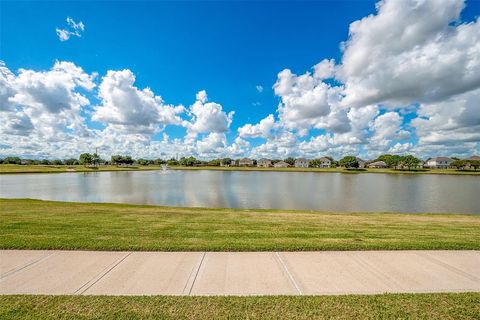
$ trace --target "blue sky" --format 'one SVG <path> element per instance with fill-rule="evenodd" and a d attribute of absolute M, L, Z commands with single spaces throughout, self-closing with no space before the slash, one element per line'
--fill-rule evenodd
<path fill-rule="evenodd" d="M 163 140 L 166 132 L 169 142 L 178 139 L 181 145 L 191 144 L 191 148 L 183 149 L 170 145 L 162 148 L 174 153 L 191 153 L 205 158 L 226 155 L 278 156 L 297 155 L 317 156 L 323 154 L 359 153 L 368 158 L 386 152 L 408 152 L 420 155 L 437 153 L 466 155 L 478 152 L 477 118 L 467 125 L 461 122 L 466 113 L 480 112 L 479 107 L 450 117 L 458 125 L 454 128 L 441 128 L 436 138 L 427 135 L 438 123 L 435 117 L 444 116 L 440 103 L 456 103 L 454 99 L 473 100 L 480 85 L 474 78 L 448 94 L 447 83 L 425 88 L 424 92 L 439 92 L 438 96 L 420 95 L 407 87 L 400 88 L 387 97 L 349 98 L 373 88 L 381 90 L 377 81 L 366 85 L 361 80 L 385 77 L 381 65 L 364 74 L 359 71 L 340 71 L 315 83 L 314 87 L 326 84 L 332 88 L 349 87 L 352 91 L 340 95 L 347 98 L 341 108 L 345 113 L 343 117 L 329 119 L 336 107 L 330 104 L 329 114 L 320 112 L 301 118 L 302 108 L 315 108 L 317 102 L 308 100 L 310 88 L 304 88 L 294 97 L 301 100 L 292 102 L 288 92 L 275 92 L 273 86 L 281 81 L 278 73 L 286 69 L 299 76 L 307 72 L 314 73 L 312 67 L 325 59 L 335 59 L 335 69 L 349 68 L 356 62 L 355 58 L 346 59 L 341 47 L 343 42 L 358 52 L 364 50 L 385 51 L 384 56 L 392 55 L 391 62 L 398 65 L 398 53 L 389 51 L 395 44 L 395 39 L 379 39 L 383 46 L 376 48 L 361 47 L 362 40 L 375 35 L 377 24 L 386 23 L 384 30 L 400 28 L 403 21 L 373 21 L 363 29 L 349 36 L 350 24 L 365 17 L 392 14 L 412 16 L 407 10 L 419 10 L 417 19 L 433 20 L 418 28 L 418 44 L 428 50 L 436 41 L 433 35 L 443 33 L 454 39 L 458 26 L 470 24 L 471 47 L 475 47 L 475 30 L 480 9 L 479 2 L 458 2 L 451 8 L 459 14 L 432 17 L 427 10 L 435 10 L 434 6 L 417 9 L 408 5 L 385 7 L 383 13 L 376 9 L 375 1 L 261 2 L 248 1 L 202 2 L 56 1 L 1 1 L 0 58 L 15 78 L 21 69 L 47 73 L 57 61 L 71 62 L 89 75 L 98 74 L 91 82 L 99 89 L 103 77 L 110 71 L 130 70 L 135 77 L 134 87 L 140 90 L 147 87 L 166 104 L 183 105 L 187 111 L 179 116 L 184 121 L 195 122 L 188 110 L 195 102 L 197 93 L 206 89 L 208 101 L 219 104 L 223 113 L 234 112 L 227 130 L 197 130 L 193 137 L 187 138 L 190 124 L 167 123 L 143 136 L 128 137 L 125 126 L 115 139 L 129 141 L 116 147 L 109 145 L 107 153 L 134 151 L 133 155 L 154 157 L 158 149 L 147 150 L 151 141 Z M 40 150 L 24 145 L 7 144 L 0 154 L 40 155 L 49 157 L 66 155 L 74 150 L 93 143 L 103 146 L 112 142 L 101 135 L 108 128 L 112 136 L 119 121 L 108 121 L 106 116 L 91 118 L 99 105 L 104 105 L 97 89 L 74 88 L 90 102 L 81 105 L 78 112 L 88 130 L 98 130 L 94 141 L 83 140 L 62 150 L 61 138 L 47 137 L 56 141 L 56 149 Z M 26 99 L 8 98 L 16 103 L 15 112 L 22 112 L 29 117 L 33 127 L 28 134 L 35 134 L 39 144 L 47 135 L 33 131 L 38 127 L 46 124 L 31 118 L 39 112 L 28 111 Z M 248 124 L 255 125 L 271 114 L 275 117 L 271 133 L 240 135 L 238 129 Z M 350 108 L 361 109 L 375 104 L 371 117 L 357 133 L 353 130 L 357 124 L 347 117 Z M 85 26 L 79 37 L 73 36 L 61 42 L 55 28 L 67 29 L 67 16 Z M 218 134 L 212 141 L 217 147 L 198 150 L 198 142 L 213 133 L 225 135 L 225 142 Z M 346 129 L 332 129 L 335 122 L 350 121 L 350 137 Z M 229 149 L 238 137 L 248 145 L 241 151 Z M 11 136 L 12 131 L 4 129 L 5 141 L 16 141 Z M 448 135 L 448 129 L 459 139 L 434 139 Z M 429 120 L 410 127 L 410 122 L 416 118 Z M 326 140 L 316 147 L 312 140 L 321 136 Z M 459 75 L 466 75 L 465 66 L 458 66 Z M 433 74 L 430 80 L 427 75 L 423 83 L 439 80 Z M 391 132 L 383 124 L 383 120 L 396 128 Z M 122 126 L 133 123 L 122 115 Z M 412 47 L 407 42 L 403 52 L 407 54 Z M 376 127 L 373 121 L 386 114 L 388 119 L 380 118 Z M 378 143 L 368 142 L 377 134 Z M 370 65 L 366 59 L 362 68 L 368 69 Z M 118 106 L 118 110 L 129 109 L 128 105 Z M 405 28 L 415 23 L 406 20 Z M 17 83 L 11 87 L 20 93 Z M 415 81 L 416 75 L 404 76 Z M 279 103 L 283 105 L 284 111 L 279 111 Z M 78 136 L 67 128 L 65 132 Z M 474 72 L 478 67 L 469 65 Z M 303 149 L 297 147 L 304 141 Z M 438 73 L 447 72 L 446 67 Z"/>

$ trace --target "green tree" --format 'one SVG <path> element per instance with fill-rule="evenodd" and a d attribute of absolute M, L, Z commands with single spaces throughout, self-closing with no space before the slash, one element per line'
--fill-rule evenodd
<path fill-rule="evenodd" d="M 468 160 L 468 164 L 469 163 L 471 167 L 473 167 L 475 171 L 479 168 L 480 168 L 480 160 Z"/>
<path fill-rule="evenodd" d="M 191 156 L 189 157 L 182 157 L 179 162 L 180 165 L 185 166 L 193 166 L 200 163 L 195 157 Z"/>
<path fill-rule="evenodd" d="M 142 166 L 148 166 L 150 163 L 150 161 L 146 159 L 140 158 L 141 159 L 137 159 L 136 162 L 138 164 Z"/>
<path fill-rule="evenodd" d="M 410 170 L 417 167 L 420 162 L 421 161 L 417 158 L 411 155 L 407 155 L 402 157 L 401 156 L 400 164 L 403 166 L 405 166 Z"/>
<path fill-rule="evenodd" d="M 174 166 L 179 165 L 179 162 L 174 158 L 172 158 L 168 160 L 167 163 L 170 166 Z"/>
<path fill-rule="evenodd" d="M 228 158 L 225 158 L 221 159 L 221 163 L 224 165 L 230 165 L 232 161 L 232 159 L 227 157 Z"/>
<path fill-rule="evenodd" d="M 52 161 L 52 164 L 55 165 L 63 165 L 63 161 L 59 159 L 56 159 Z"/>
<path fill-rule="evenodd" d="M 402 159 L 402 157 L 398 155 L 395 155 L 386 154 L 379 156 L 375 161 L 383 161 L 389 168 L 393 168 L 397 167 Z"/>
<path fill-rule="evenodd" d="M 3 163 L 6 164 L 21 164 L 21 159 L 18 157 L 5 157 L 7 158 L 3 159 Z"/>
<path fill-rule="evenodd" d="M 461 169 L 463 169 L 467 163 L 466 161 L 462 160 L 456 160 L 452 162 L 451 165 L 452 166 L 460 170 Z"/>
<path fill-rule="evenodd" d="M 309 163 L 309 167 L 313 168 L 317 168 L 320 167 L 321 163 L 322 162 L 318 159 L 312 159 Z"/>
<path fill-rule="evenodd" d="M 346 156 L 339 161 L 340 166 L 342 166 L 346 168 L 358 168 L 359 164 L 357 158 L 354 156 Z"/>
<path fill-rule="evenodd" d="M 92 154 L 92 163 L 97 166 L 101 159 L 100 158 L 98 154 L 97 153 L 93 153 L 95 154 Z"/>
<path fill-rule="evenodd" d="M 156 165 L 161 165 L 166 163 L 166 161 L 160 158 L 156 159 L 154 161 L 155 166 Z"/>
<path fill-rule="evenodd" d="M 214 159 L 212 160 L 207 162 L 207 165 L 210 166 L 220 166 L 221 160 L 222 159 Z"/>
<path fill-rule="evenodd" d="M 93 160 L 92 154 L 88 153 L 84 153 L 80 155 L 79 159 L 79 163 L 82 165 L 86 166 L 92 164 Z"/>
<path fill-rule="evenodd" d="M 293 157 L 289 157 L 285 159 L 284 158 L 284 162 L 288 163 L 290 165 L 294 165 L 295 163 L 295 159 Z"/>
<path fill-rule="evenodd" d="M 75 165 L 79 164 L 78 160 L 76 159 L 70 158 L 72 159 L 66 159 L 63 161 L 64 165 Z"/>

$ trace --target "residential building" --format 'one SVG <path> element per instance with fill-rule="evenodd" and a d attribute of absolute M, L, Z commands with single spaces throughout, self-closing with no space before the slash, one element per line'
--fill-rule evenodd
<path fill-rule="evenodd" d="M 304 158 L 299 158 L 295 160 L 295 167 L 300 168 L 308 168 L 309 166 L 309 160 Z"/>
<path fill-rule="evenodd" d="M 358 163 L 358 168 L 363 168 L 361 169 L 365 168 L 365 161 L 360 158 L 357 157 L 356 159 Z"/>
<path fill-rule="evenodd" d="M 437 158 L 432 158 L 428 160 L 427 159 L 426 165 L 427 167 L 432 168 L 442 169 L 449 168 L 451 164 L 453 161 L 453 159 L 446 157 L 435 157 Z"/>
<path fill-rule="evenodd" d="M 278 161 L 280 162 L 276 162 L 273 166 L 276 168 L 286 168 L 290 166 L 289 164 L 283 161 Z"/>
<path fill-rule="evenodd" d="M 473 160 L 480 161 L 480 156 L 477 156 L 475 155 L 470 157 L 466 159 L 464 159 L 468 161 L 469 160 Z"/>
<path fill-rule="evenodd" d="M 387 166 L 385 162 L 383 161 L 378 161 L 371 163 L 366 166 L 369 168 L 386 168 Z"/>
<path fill-rule="evenodd" d="M 272 164 L 271 160 L 264 158 L 263 158 L 257 161 L 257 167 L 271 167 L 272 165 Z"/>
<path fill-rule="evenodd" d="M 318 159 L 320 163 L 320 168 L 330 168 L 331 166 L 331 160 L 325 157 L 322 157 Z"/>
<path fill-rule="evenodd" d="M 253 166 L 254 164 L 254 160 L 247 158 L 243 158 L 239 160 L 239 166 Z"/>

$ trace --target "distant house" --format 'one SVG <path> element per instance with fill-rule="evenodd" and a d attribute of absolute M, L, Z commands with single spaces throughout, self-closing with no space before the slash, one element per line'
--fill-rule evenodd
<path fill-rule="evenodd" d="M 331 160 L 325 157 L 323 157 L 318 159 L 320 163 L 319 166 L 321 168 L 330 168 L 331 166 Z"/>
<path fill-rule="evenodd" d="M 254 164 L 254 160 L 247 158 L 243 158 L 239 160 L 239 166 L 253 166 Z"/>
<path fill-rule="evenodd" d="M 289 164 L 283 161 L 280 161 L 274 164 L 275 169 L 276 168 L 286 168 L 290 166 Z"/>
<path fill-rule="evenodd" d="M 371 163 L 366 166 L 369 168 L 386 168 L 387 166 L 385 162 L 383 161 L 378 161 Z"/>
<path fill-rule="evenodd" d="M 271 160 L 264 158 L 263 158 L 257 161 L 257 167 L 271 167 L 272 165 L 272 164 Z"/>
<path fill-rule="evenodd" d="M 431 168 L 443 169 L 448 168 L 450 167 L 452 162 L 453 162 L 453 159 L 446 157 L 437 157 L 427 160 L 427 161 L 425 166 Z"/>
<path fill-rule="evenodd" d="M 358 163 L 358 168 L 365 168 L 365 161 L 360 158 L 357 157 L 356 159 Z"/>
<path fill-rule="evenodd" d="M 473 160 L 480 161 L 480 156 L 477 156 L 475 155 L 470 157 L 466 159 L 464 159 L 468 161 L 469 160 Z"/>
<path fill-rule="evenodd" d="M 309 166 L 309 160 L 304 158 L 299 158 L 295 160 L 295 167 L 300 168 L 308 168 Z"/>

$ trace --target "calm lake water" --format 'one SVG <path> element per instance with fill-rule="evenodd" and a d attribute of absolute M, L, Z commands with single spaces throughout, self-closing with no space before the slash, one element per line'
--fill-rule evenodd
<path fill-rule="evenodd" d="M 273 172 L 198 171 L 163 171 L 36 174 L 0 175 L 0 198 L 30 198 L 52 200 L 90 202 L 108 202 L 178 206 L 295 209 L 345 211 L 441 212 L 480 213 L 480 176 L 384 174 L 350 174 L 328 173 Z"/>

